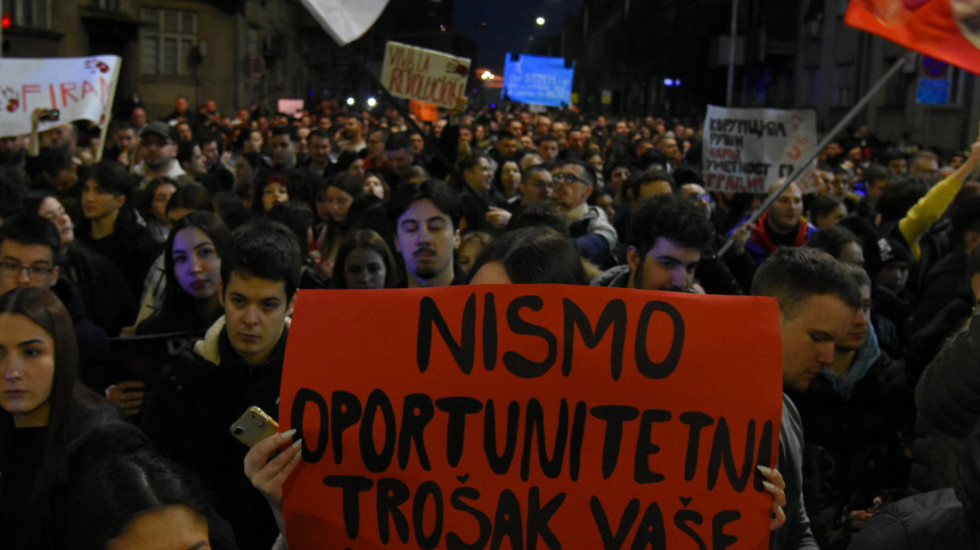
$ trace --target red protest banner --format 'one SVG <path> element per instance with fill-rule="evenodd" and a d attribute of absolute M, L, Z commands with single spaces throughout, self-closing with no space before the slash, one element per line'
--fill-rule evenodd
<path fill-rule="evenodd" d="M 551 285 L 510 285 L 381 291 L 301 291 L 292 322 L 282 386 L 280 420 L 303 435 L 303 459 L 284 487 L 288 546 L 294 550 L 332 546 L 354 548 L 559 548 L 682 547 L 767 548 L 770 501 L 754 465 L 775 463 L 781 406 L 782 357 L 775 301 L 766 298 L 705 296 L 606 288 Z"/>
<path fill-rule="evenodd" d="M 975 2 L 970 0 L 851 0 L 844 21 L 849 25 L 878 35 L 909 48 L 947 62 L 980 75 L 980 28 L 976 23 L 976 18 L 980 13 Z"/>

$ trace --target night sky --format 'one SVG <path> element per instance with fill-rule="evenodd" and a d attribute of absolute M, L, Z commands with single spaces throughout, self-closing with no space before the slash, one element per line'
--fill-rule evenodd
<path fill-rule="evenodd" d="M 548 38 L 560 32 L 566 14 L 581 10 L 582 0 L 457 0 L 454 7 L 455 30 L 460 34 L 477 42 L 479 52 L 473 68 L 489 68 L 498 74 L 502 74 L 505 52 L 525 52 L 531 42 L 529 38 L 533 36 L 535 41 Z M 545 26 L 538 26 L 534 21 L 539 16 L 546 18 Z M 485 28 L 480 25 L 486 23 Z"/>

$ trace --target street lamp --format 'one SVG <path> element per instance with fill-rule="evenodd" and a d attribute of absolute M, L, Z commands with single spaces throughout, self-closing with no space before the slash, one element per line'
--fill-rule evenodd
<path fill-rule="evenodd" d="M 535 21 L 537 25 L 541 26 L 545 25 L 546 21 L 544 17 L 539 17 L 541 16 L 537 17 Z"/>
<path fill-rule="evenodd" d="M 377 102 L 376 98 L 372 97 L 368 97 L 367 100 L 367 105 L 372 108 L 376 106 Z"/>
<path fill-rule="evenodd" d="M 346 101 L 347 105 L 352 106 L 355 104 L 355 99 L 352 97 L 348 97 Z"/>

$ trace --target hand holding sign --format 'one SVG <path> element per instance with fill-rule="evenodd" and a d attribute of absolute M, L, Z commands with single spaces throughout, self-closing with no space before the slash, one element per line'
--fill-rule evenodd
<path fill-rule="evenodd" d="M 771 494 L 773 498 L 771 509 L 770 531 L 774 531 L 780 528 L 786 521 L 786 516 L 783 509 L 787 502 L 785 491 L 785 483 L 781 474 L 777 469 L 761 465 L 756 466 L 766 479 L 763 483 L 765 490 Z"/>
<path fill-rule="evenodd" d="M 282 504 L 283 486 L 286 480 L 300 462 L 300 448 L 302 441 L 298 440 L 290 444 L 291 439 L 296 432 L 295 428 L 284 432 L 270 436 L 256 444 L 247 454 L 244 460 L 244 468 L 245 474 L 266 499 L 269 503 L 281 532 L 285 533 Z"/>

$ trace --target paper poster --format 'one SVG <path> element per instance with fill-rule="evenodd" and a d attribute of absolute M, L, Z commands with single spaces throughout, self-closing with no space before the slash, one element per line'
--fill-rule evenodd
<path fill-rule="evenodd" d="M 322 548 L 646 548 L 767 548 L 771 497 L 763 489 L 756 465 L 775 463 L 782 401 L 782 360 L 776 303 L 770 298 L 711 296 L 563 285 L 510 285 L 379 291 L 300 291 L 289 337 L 280 406 L 282 429 L 297 428 L 303 439 L 303 459 L 284 487 L 288 543 L 291 550 Z"/>
<path fill-rule="evenodd" d="M 728 108 L 709 105 L 705 122 L 703 157 L 703 174 L 706 188 L 713 191 L 766 194 L 776 181 L 788 177 L 804 159 L 810 158 L 818 144 L 816 132 L 816 116 L 814 110 L 791 110 Z M 814 167 L 810 166 L 797 181 L 802 193 L 817 190 Z"/>

